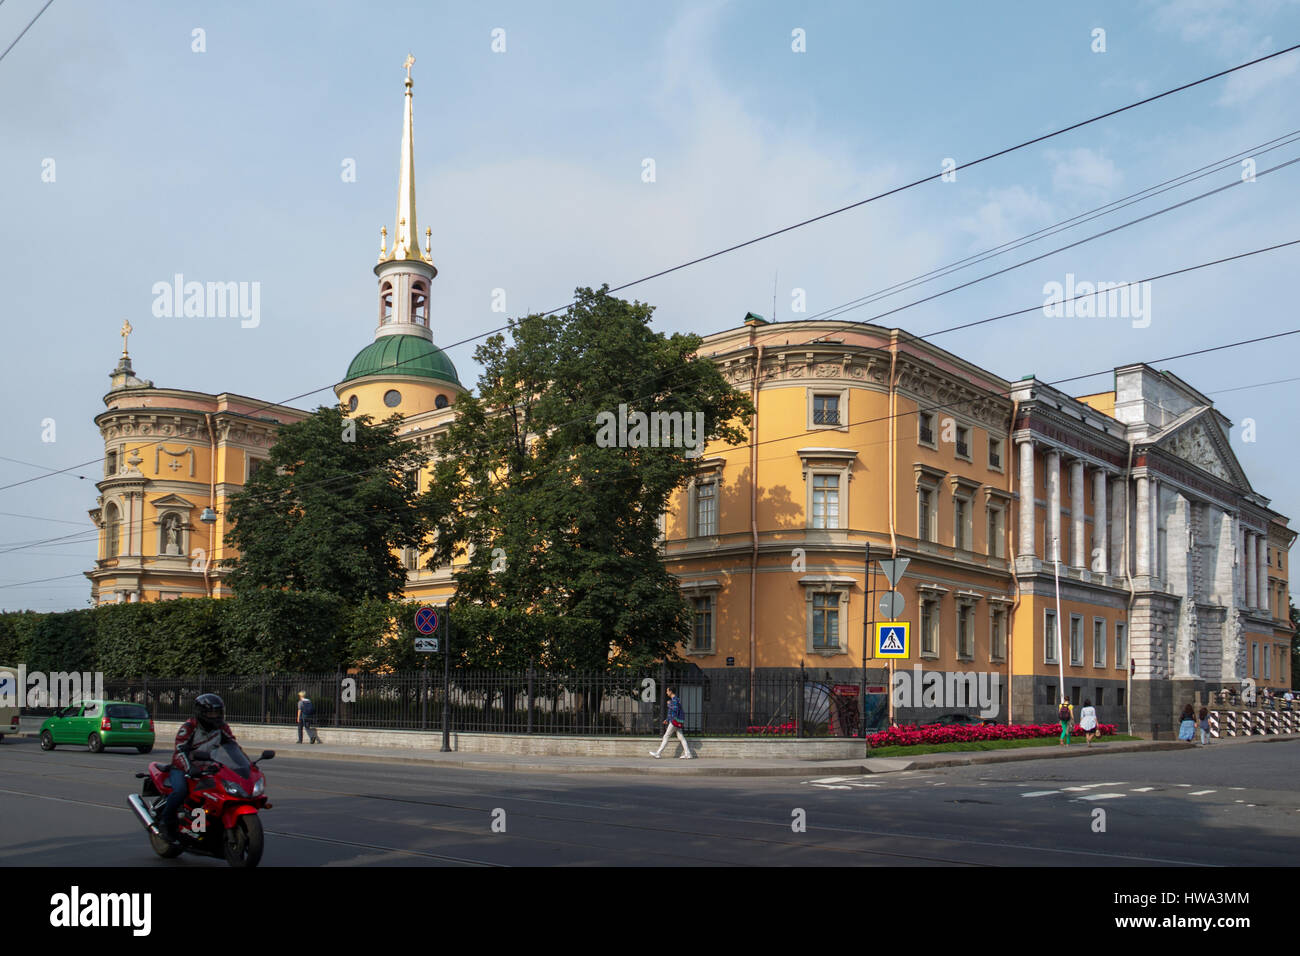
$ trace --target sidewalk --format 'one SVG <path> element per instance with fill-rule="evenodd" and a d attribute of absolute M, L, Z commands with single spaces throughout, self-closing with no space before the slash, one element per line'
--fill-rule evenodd
<path fill-rule="evenodd" d="M 250 737 L 241 739 L 242 746 L 252 754 L 263 749 L 276 750 L 276 760 L 318 759 L 360 762 L 413 764 L 431 767 L 494 771 L 544 773 L 601 773 L 670 776 L 769 776 L 818 777 L 832 775 L 860 775 L 1032 760 L 1072 759 L 1107 754 L 1195 749 L 1181 741 L 1138 741 L 1094 744 L 1091 748 L 1072 746 L 1068 748 L 1044 747 L 987 751 L 934 753 L 907 757 L 864 758 L 851 760 L 697 758 L 686 761 L 666 752 L 662 759 L 650 758 L 510 755 L 466 753 L 372 747 L 264 743 Z M 1300 740 L 1300 734 L 1217 739 L 1210 747 Z"/>

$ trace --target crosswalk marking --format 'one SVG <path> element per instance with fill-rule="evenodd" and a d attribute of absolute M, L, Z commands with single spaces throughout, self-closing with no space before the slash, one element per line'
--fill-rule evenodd
<path fill-rule="evenodd" d="M 1210 794 L 1216 792 L 1215 790 L 1211 789 L 1204 790 L 1194 791 L 1189 794 L 1193 796 L 1200 795 Z"/>
<path fill-rule="evenodd" d="M 840 783 L 851 778 L 840 776 L 833 776 L 829 777 L 815 779 L 809 782 L 817 784 L 835 784 Z"/>
<path fill-rule="evenodd" d="M 1023 793 L 1020 796 L 1030 798 L 1035 797 L 1039 797 L 1060 792 L 1056 790 L 1047 790 L 1045 791 L 1035 791 Z"/>
<path fill-rule="evenodd" d="M 1096 794 L 1086 794 L 1079 797 L 1078 799 L 1091 801 L 1126 797 L 1126 794 L 1120 793 L 1098 793 Z"/>
<path fill-rule="evenodd" d="M 1153 790 L 1156 788 L 1147 786 L 1149 787 L 1141 787 L 1133 788 L 1133 792 L 1148 792 Z"/>

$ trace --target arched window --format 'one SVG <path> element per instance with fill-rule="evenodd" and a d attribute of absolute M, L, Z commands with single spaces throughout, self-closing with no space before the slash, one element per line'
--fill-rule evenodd
<path fill-rule="evenodd" d="M 429 303 L 429 292 L 427 283 L 422 280 L 417 280 L 412 284 L 411 301 L 411 321 L 428 327 L 429 323 L 428 307 Z"/>
<path fill-rule="evenodd" d="M 391 283 L 387 281 L 381 285 L 381 315 L 380 313 L 381 324 L 387 324 L 393 320 L 393 287 Z"/>
<path fill-rule="evenodd" d="M 120 545 L 120 518 L 118 509 L 115 504 L 111 503 L 106 506 L 104 511 L 105 539 L 105 558 L 114 558 L 118 556 Z"/>

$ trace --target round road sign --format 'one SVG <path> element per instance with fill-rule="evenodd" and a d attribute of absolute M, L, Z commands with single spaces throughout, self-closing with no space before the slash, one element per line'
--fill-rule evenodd
<path fill-rule="evenodd" d="M 432 634 L 437 630 L 438 624 L 438 616 L 435 610 L 430 607 L 422 607 L 416 612 L 414 621 L 416 629 L 422 634 Z"/>

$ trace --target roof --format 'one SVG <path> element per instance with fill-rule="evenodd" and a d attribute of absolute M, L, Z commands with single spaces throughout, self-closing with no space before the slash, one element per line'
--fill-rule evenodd
<path fill-rule="evenodd" d="M 440 349 L 422 337 L 410 335 L 383 335 L 358 353 L 351 362 L 344 378 L 345 382 L 367 376 L 388 374 L 395 375 L 424 377 L 441 380 L 461 386 L 454 365 Z"/>

